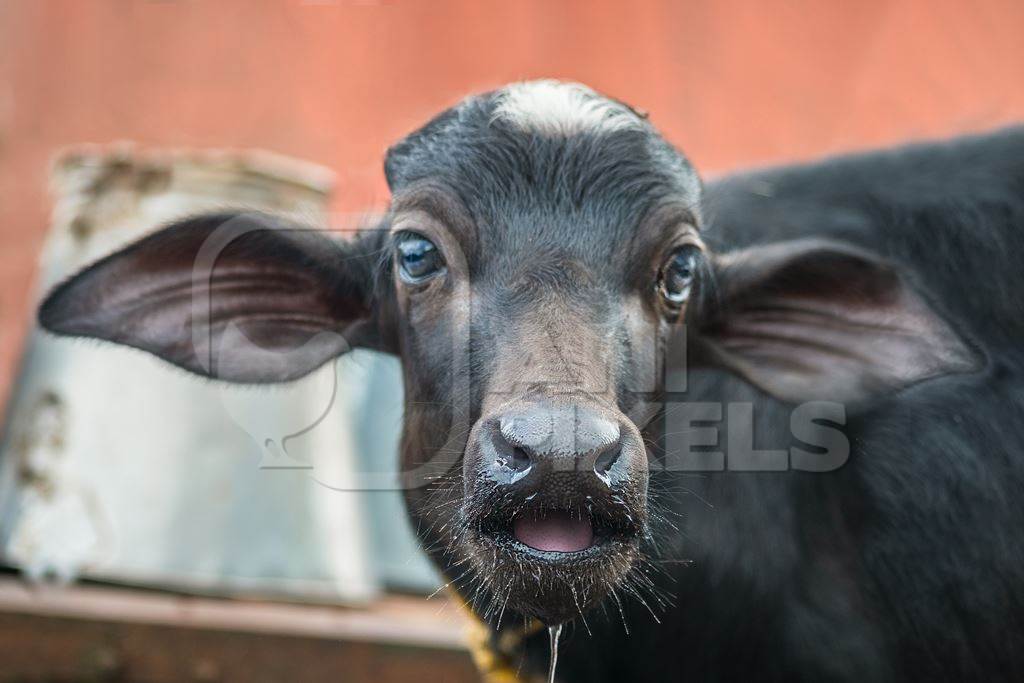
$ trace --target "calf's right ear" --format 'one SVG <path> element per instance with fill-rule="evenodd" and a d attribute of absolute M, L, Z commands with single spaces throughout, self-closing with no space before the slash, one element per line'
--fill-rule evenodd
<path fill-rule="evenodd" d="M 289 381 L 305 375 L 356 345 L 393 352 L 396 347 L 391 314 L 393 307 L 389 279 L 379 276 L 385 237 L 381 231 L 362 232 L 353 240 L 338 239 L 270 215 L 255 213 L 229 213 L 199 216 L 177 222 L 105 258 L 56 287 L 43 302 L 38 315 L 43 328 L 61 335 L 91 337 L 142 349 L 191 372 L 232 382 L 257 383 Z"/>

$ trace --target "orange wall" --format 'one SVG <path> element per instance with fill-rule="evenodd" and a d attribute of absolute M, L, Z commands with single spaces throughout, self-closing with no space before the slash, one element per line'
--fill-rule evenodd
<path fill-rule="evenodd" d="M 1024 4 L 1016 0 L 965 2 L 910 0 L 861 0 L 845 2 L 670 1 L 466 0 L 308 0 L 304 2 L 0 0 L 0 400 L 11 383 L 26 326 L 35 264 L 47 221 L 46 173 L 49 157 L 63 144 L 131 139 L 158 146 L 258 146 L 321 162 L 340 172 L 339 210 L 359 209 L 387 201 L 379 160 L 387 144 L 463 94 L 516 79 L 550 76 L 581 80 L 651 112 L 654 121 L 706 171 L 721 171 L 748 164 L 807 157 L 844 149 L 1024 121 Z"/>

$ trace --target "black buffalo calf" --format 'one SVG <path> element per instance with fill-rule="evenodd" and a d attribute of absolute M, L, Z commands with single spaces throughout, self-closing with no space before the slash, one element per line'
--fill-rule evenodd
<path fill-rule="evenodd" d="M 1024 669 L 1021 602 L 1024 591 L 1020 453 L 1024 448 L 1021 341 L 1024 337 L 1024 129 L 729 177 L 704 188 L 691 164 L 640 113 L 581 85 L 538 80 L 467 98 L 390 148 L 384 163 L 393 203 L 377 228 L 345 241 L 298 227 L 282 217 L 235 212 L 184 219 L 97 263 L 55 289 L 39 311 L 42 326 L 61 334 L 91 336 L 143 349 L 197 374 L 225 381 L 260 383 L 295 380 L 356 345 L 396 354 L 403 362 L 406 400 L 401 454 L 405 500 L 425 549 L 486 626 L 484 665 L 492 677 L 543 677 L 550 655 L 544 626 L 563 627 L 558 681 L 851 680 L 1018 679 Z"/>

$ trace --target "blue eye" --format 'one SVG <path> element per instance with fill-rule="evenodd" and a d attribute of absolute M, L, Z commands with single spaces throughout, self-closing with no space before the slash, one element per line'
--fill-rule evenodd
<path fill-rule="evenodd" d="M 700 248 L 692 245 L 686 245 L 673 252 L 662 271 L 659 285 L 659 289 L 663 297 L 670 306 L 678 307 L 685 303 L 689 298 L 701 254 Z"/>
<path fill-rule="evenodd" d="M 445 263 L 434 244 L 422 236 L 414 233 L 409 233 L 399 237 L 396 243 L 398 265 L 401 278 L 407 283 L 414 284 L 421 282 L 442 271 Z"/>

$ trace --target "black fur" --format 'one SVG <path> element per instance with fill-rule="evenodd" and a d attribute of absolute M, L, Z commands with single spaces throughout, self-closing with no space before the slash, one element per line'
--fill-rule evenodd
<path fill-rule="evenodd" d="M 577 628 L 564 647 L 559 671 L 566 681 L 842 680 L 851 681 L 1019 680 L 1024 671 L 1024 507 L 1018 495 L 1024 485 L 1024 326 L 1024 128 L 991 134 L 739 175 L 711 185 L 706 197 L 707 238 L 717 252 L 810 235 L 834 237 L 867 248 L 895 261 L 953 326 L 983 352 L 987 364 L 981 372 L 929 380 L 867 406 L 845 425 L 852 447 L 849 463 L 835 473 L 710 473 L 700 476 L 655 474 L 652 486 L 680 529 L 666 531 L 661 540 L 661 588 L 675 596 L 656 624 L 641 606 L 628 606 L 629 637 L 616 616 L 590 622 L 593 638 Z M 787 407 L 723 372 L 693 371 L 685 400 L 754 402 L 759 448 L 789 446 Z M 531 643 L 538 667 L 547 654 L 541 638 Z"/>

